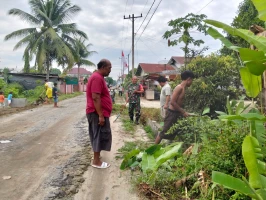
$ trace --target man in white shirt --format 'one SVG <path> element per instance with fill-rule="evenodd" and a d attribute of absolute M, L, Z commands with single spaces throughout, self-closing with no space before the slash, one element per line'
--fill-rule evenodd
<path fill-rule="evenodd" d="M 158 81 L 161 87 L 162 87 L 160 97 L 160 101 L 161 115 L 164 119 L 165 117 L 165 113 L 169 106 L 172 92 L 170 85 L 167 83 L 167 79 L 165 77 L 161 76 L 160 76 L 157 81 Z"/>

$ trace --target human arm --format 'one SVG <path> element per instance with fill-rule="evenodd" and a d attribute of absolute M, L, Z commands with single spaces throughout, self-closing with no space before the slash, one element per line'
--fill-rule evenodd
<path fill-rule="evenodd" d="M 144 92 L 144 91 L 143 87 L 140 83 L 139 86 L 138 90 L 135 90 L 134 93 L 136 93 L 140 94 Z"/>
<path fill-rule="evenodd" d="M 178 100 L 183 97 L 180 96 L 183 95 L 184 90 L 181 86 L 177 86 L 173 92 L 173 93 L 170 103 L 176 111 L 179 111 L 184 117 L 188 117 L 189 115 L 179 104 L 180 102 Z"/>
<path fill-rule="evenodd" d="M 99 116 L 99 125 L 102 126 L 104 125 L 105 121 L 103 114 L 101 103 L 101 95 L 98 93 L 92 93 L 92 97 L 94 105 L 95 108 L 97 113 Z"/>
<path fill-rule="evenodd" d="M 164 106 L 164 109 L 167 109 L 170 101 L 170 95 L 168 95 L 167 94 L 166 99 Z"/>

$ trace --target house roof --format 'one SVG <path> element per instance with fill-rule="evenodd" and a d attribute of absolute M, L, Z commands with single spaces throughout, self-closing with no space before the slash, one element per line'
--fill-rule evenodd
<path fill-rule="evenodd" d="M 137 75 L 139 76 L 140 75 L 142 70 L 146 73 L 148 73 L 148 74 L 161 72 L 165 70 L 174 70 L 176 69 L 172 66 L 168 64 L 157 64 L 143 63 L 139 63 L 139 64 L 136 74 Z"/>
<path fill-rule="evenodd" d="M 184 64 L 185 62 L 185 57 L 179 56 L 172 56 L 171 59 L 172 59 L 179 63 L 180 64 Z"/>
<path fill-rule="evenodd" d="M 91 75 L 93 73 L 89 71 L 84 68 L 81 68 L 80 66 L 79 70 L 80 74 L 82 74 Z M 71 70 L 66 73 L 68 74 L 78 74 L 78 68 L 72 68 Z"/>

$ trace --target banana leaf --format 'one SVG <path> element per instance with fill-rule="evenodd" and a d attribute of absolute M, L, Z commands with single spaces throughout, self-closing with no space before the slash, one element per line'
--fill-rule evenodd
<path fill-rule="evenodd" d="M 258 12 L 258 18 L 264 21 L 266 21 L 266 7 L 265 0 L 252 0 L 252 1 Z"/>
<path fill-rule="evenodd" d="M 239 179 L 223 173 L 215 171 L 213 171 L 212 174 L 212 181 L 217 184 L 223 185 L 225 187 L 236 191 L 249 196 L 253 198 L 258 199 L 257 196 L 258 196 L 254 190 L 245 182 L 240 179 Z"/>
<path fill-rule="evenodd" d="M 123 170 L 130 166 L 132 164 L 132 160 L 130 160 L 130 159 L 138 154 L 139 154 L 140 150 L 139 149 L 135 149 L 133 150 L 126 155 L 125 155 L 124 159 L 121 164 L 120 167 L 121 170 Z"/>
<path fill-rule="evenodd" d="M 262 161 L 263 155 L 261 152 L 261 149 L 258 141 L 255 137 L 251 136 L 246 136 L 243 142 L 242 147 L 242 152 L 245 164 L 248 170 L 249 174 L 249 183 L 252 188 L 257 189 L 266 189 L 266 176 L 265 178 L 266 172 L 266 163 Z"/>
<path fill-rule="evenodd" d="M 206 23 L 222 29 L 234 36 L 238 36 L 242 38 L 251 44 L 255 45 L 260 51 L 266 52 L 266 38 L 254 35 L 254 33 L 248 30 L 242 29 L 237 29 L 230 26 L 221 22 L 214 20 L 210 20 L 208 19 L 203 21 L 207 22 Z"/>
<path fill-rule="evenodd" d="M 254 98 L 258 96 L 262 89 L 262 83 L 261 76 L 254 75 L 251 73 L 247 67 L 244 67 L 240 68 L 240 74 L 243 85 L 246 91 L 247 96 Z"/>
<path fill-rule="evenodd" d="M 220 33 L 215 29 L 211 27 L 209 27 L 209 30 L 208 28 L 207 33 L 215 39 L 219 39 L 226 47 L 235 51 L 239 51 L 238 50 L 240 47 L 235 46 L 227 39 Z"/>
<path fill-rule="evenodd" d="M 179 151 L 182 146 L 183 143 L 181 142 L 179 143 L 171 148 L 171 149 L 167 151 L 163 154 L 157 158 L 156 159 L 156 169 L 165 162 L 170 159 L 174 157 L 179 154 Z"/>
<path fill-rule="evenodd" d="M 147 154 L 151 155 L 155 153 L 155 152 L 160 150 L 162 146 L 162 145 L 155 144 L 155 145 L 150 146 L 149 148 L 144 151 L 148 153 Z"/>
<path fill-rule="evenodd" d="M 142 158 L 141 167 L 144 174 L 145 172 L 146 174 L 147 170 L 155 171 L 156 169 L 156 163 L 155 159 L 153 155 L 150 155 L 145 152 L 144 151 Z"/>

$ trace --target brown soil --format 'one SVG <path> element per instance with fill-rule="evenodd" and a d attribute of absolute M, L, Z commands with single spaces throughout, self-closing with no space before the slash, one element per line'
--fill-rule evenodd
<path fill-rule="evenodd" d="M 27 105 L 26 107 L 16 108 L 11 108 L 13 107 L 7 108 L 8 107 L 2 108 L 0 108 L 0 116 L 14 114 L 14 113 L 18 113 L 23 111 L 32 109 L 38 107 L 38 105 Z"/>

